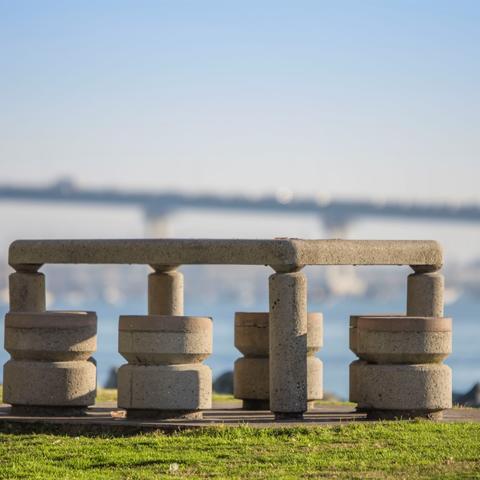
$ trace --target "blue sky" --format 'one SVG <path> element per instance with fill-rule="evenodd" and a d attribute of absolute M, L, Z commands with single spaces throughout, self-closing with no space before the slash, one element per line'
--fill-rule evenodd
<path fill-rule="evenodd" d="M 132 188 L 256 192 L 269 192 L 283 187 L 299 194 L 323 193 L 331 196 L 467 200 L 480 201 L 478 182 L 480 174 L 480 52 L 480 1 L 210 1 L 0 1 L 0 181 L 43 183 L 69 175 L 81 184 L 91 186 L 111 185 Z"/>

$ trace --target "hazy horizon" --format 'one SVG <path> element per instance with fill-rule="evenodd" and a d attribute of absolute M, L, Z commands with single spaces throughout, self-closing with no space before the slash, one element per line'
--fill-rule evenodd
<path fill-rule="evenodd" d="M 3 66 L 0 81 L 0 182 L 48 183 L 66 175 L 87 187 L 109 186 L 135 189 L 231 192 L 262 194 L 286 189 L 298 195 L 424 200 L 480 201 L 479 178 L 480 62 L 478 54 L 480 3 L 473 1 L 394 1 L 284 2 L 280 1 L 246 2 L 87 1 L 80 3 L 0 0 L 0 58 Z"/>

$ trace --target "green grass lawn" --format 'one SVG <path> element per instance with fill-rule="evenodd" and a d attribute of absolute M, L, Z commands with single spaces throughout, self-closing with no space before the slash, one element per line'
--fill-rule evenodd
<path fill-rule="evenodd" d="M 256 429 L 245 427 L 223 427 L 166 434 L 159 433 L 124 437 L 77 437 L 48 434 L 0 434 L 0 479 L 152 479 L 177 477 L 186 479 L 203 478 L 337 478 L 341 479 L 390 478 L 420 479 L 425 478 L 445 478 L 480 479 L 480 423 L 460 423 L 450 424 L 419 421 L 350 424 L 312 428 Z M 116 401 L 116 390 L 99 389 L 97 401 Z M 232 401 L 232 396 L 216 395 L 215 401 Z"/>
<path fill-rule="evenodd" d="M 0 479 L 111 479 L 206 478 L 346 478 L 350 479 L 379 478 L 480 478 L 480 424 L 469 423 L 455 424 L 441 424 L 425 422 L 386 422 L 326 427 L 258 430 L 246 427 L 234 428 L 228 427 L 171 434 L 152 434 L 127 437 L 74 437 L 41 434 L 31 435 L 0 434 Z"/>

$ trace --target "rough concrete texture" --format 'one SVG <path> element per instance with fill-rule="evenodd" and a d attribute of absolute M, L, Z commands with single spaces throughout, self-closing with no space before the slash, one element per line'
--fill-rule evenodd
<path fill-rule="evenodd" d="M 89 240 L 17 240 L 10 245 L 9 254 L 9 264 L 18 270 L 29 265 L 40 265 L 48 263 L 121 264 L 176 265 L 189 264 L 246 264 L 273 265 L 281 268 L 298 267 L 305 265 L 408 265 L 425 266 L 434 271 L 442 267 L 443 257 L 441 246 L 435 241 L 405 240 L 305 240 L 284 238 L 270 240 L 174 239 Z"/>
<path fill-rule="evenodd" d="M 352 402 L 358 403 L 359 393 L 358 395 L 359 384 L 361 381 L 361 374 L 359 374 L 362 365 L 366 364 L 366 362 L 362 360 L 356 360 L 351 362 L 349 366 L 349 401 Z"/>
<path fill-rule="evenodd" d="M 184 308 L 184 281 L 183 274 L 177 271 L 172 270 L 170 271 L 151 273 L 148 277 L 148 313 L 152 315 L 169 315 L 182 316 Z"/>
<path fill-rule="evenodd" d="M 410 364 L 437 363 L 448 357 L 452 349 L 452 328 L 451 319 L 447 318 L 417 317 L 364 317 L 360 316 L 357 320 L 357 350 L 360 358 L 372 363 Z"/>
<path fill-rule="evenodd" d="M 307 283 L 305 275 L 300 272 L 295 273 L 281 273 L 270 276 L 269 283 L 270 318 L 270 408 L 276 414 L 298 416 L 307 410 Z"/>
<path fill-rule="evenodd" d="M 440 364 L 412 365 L 379 365 L 363 363 L 356 366 L 357 381 L 354 396 L 357 402 L 365 408 L 377 410 L 418 411 L 434 411 L 452 407 L 452 379 L 451 370 L 448 366 Z"/>
<path fill-rule="evenodd" d="M 94 404 L 96 393 L 96 367 L 91 361 L 58 362 L 42 362 L 9 360 L 4 366 L 3 400 L 7 403 L 18 405 L 49 406 L 88 406 Z"/>
<path fill-rule="evenodd" d="M 432 270 L 439 270 L 443 263 L 443 254 L 442 249 L 438 242 L 426 240 L 307 240 L 291 239 L 296 251 L 299 264 L 308 265 L 416 265 L 425 266 Z"/>
<path fill-rule="evenodd" d="M 16 272 L 9 275 L 9 287 L 10 311 L 15 312 L 44 312 L 46 307 L 45 292 L 45 276 L 41 273 L 30 273 Z"/>
<path fill-rule="evenodd" d="M 240 399 L 244 399 L 269 400 L 269 358 L 249 358 L 243 357 L 236 360 L 234 364 L 234 397 Z"/>
<path fill-rule="evenodd" d="M 349 325 L 349 348 L 354 354 L 358 355 L 357 342 L 357 323 L 359 317 L 365 317 L 363 318 L 370 317 L 374 318 L 377 317 L 401 317 L 403 314 L 387 314 L 377 313 L 379 314 L 357 315 L 351 315 Z"/>
<path fill-rule="evenodd" d="M 234 345 L 243 355 L 254 357 L 263 357 L 267 358 L 269 355 L 269 312 L 236 312 L 234 322 Z"/>
<path fill-rule="evenodd" d="M 5 348 L 15 360 L 55 361 L 59 362 L 79 360 L 88 360 L 96 349 L 97 318 L 95 312 L 73 312 L 50 311 L 42 313 L 30 312 L 23 312 L 7 313 L 5 317 Z"/>
<path fill-rule="evenodd" d="M 244 357 L 236 360 L 234 366 L 234 397 L 243 400 L 269 400 L 269 358 L 256 358 Z M 319 400 L 323 398 L 323 364 L 317 357 L 309 356 L 307 360 L 307 401 Z"/>
<path fill-rule="evenodd" d="M 123 365 L 118 371 L 118 406 L 127 409 L 137 409 L 187 411 L 191 411 L 211 408 L 212 377 L 210 368 L 200 364 L 191 364 L 187 365 Z"/>
<path fill-rule="evenodd" d="M 246 356 L 257 357 L 269 357 L 269 312 L 235 312 L 234 340 L 235 347 Z M 309 354 L 313 354 L 319 350 L 323 345 L 323 316 L 321 313 L 313 312 L 307 314 L 307 349 Z"/>
<path fill-rule="evenodd" d="M 439 317 L 443 317 L 444 313 L 444 279 L 443 275 L 436 273 L 416 273 L 408 276 L 407 287 L 407 315 L 412 316 Z"/>
<path fill-rule="evenodd" d="M 183 364 L 200 362 L 208 357 L 212 351 L 212 319 L 204 317 L 147 315 L 145 316 L 121 316 L 119 323 L 119 352 L 132 364 Z"/>

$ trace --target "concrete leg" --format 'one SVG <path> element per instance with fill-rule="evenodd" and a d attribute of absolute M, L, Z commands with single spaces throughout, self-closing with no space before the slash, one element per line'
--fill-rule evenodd
<path fill-rule="evenodd" d="M 270 408 L 277 419 L 303 418 L 303 413 L 307 410 L 307 283 L 305 275 L 299 271 L 292 273 L 277 273 L 272 275 L 269 280 L 270 314 Z"/>
<path fill-rule="evenodd" d="M 167 315 L 182 316 L 184 312 L 183 304 L 184 302 L 184 287 L 183 274 L 173 269 L 168 271 L 156 271 L 148 276 L 148 313 L 151 315 Z"/>
<path fill-rule="evenodd" d="M 244 410 L 269 410 L 269 312 L 235 312 L 235 347 L 245 356 L 236 360 L 234 367 L 234 397 L 242 400 Z M 314 312 L 307 314 L 307 396 L 309 408 L 314 406 L 316 400 L 320 400 L 323 396 L 322 380 L 323 376 L 323 369 L 322 362 L 315 357 L 315 353 L 323 346 L 323 317 L 321 313 Z"/>
<path fill-rule="evenodd" d="M 14 272 L 9 277 L 10 312 L 44 312 L 46 308 L 45 291 L 45 278 L 44 274 L 36 272 Z"/>
<path fill-rule="evenodd" d="M 444 307 L 444 276 L 438 273 L 423 273 L 419 272 L 408 276 L 407 291 L 407 316 L 443 317 Z"/>

